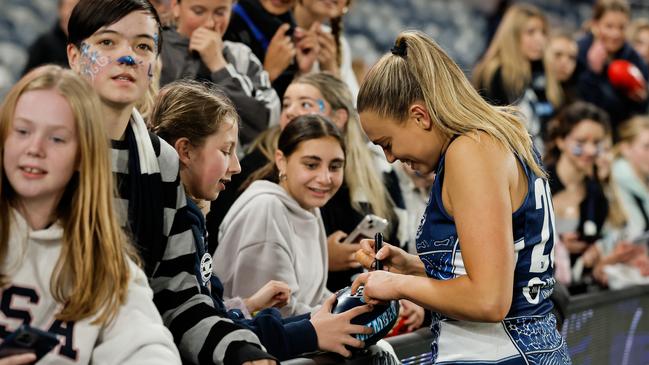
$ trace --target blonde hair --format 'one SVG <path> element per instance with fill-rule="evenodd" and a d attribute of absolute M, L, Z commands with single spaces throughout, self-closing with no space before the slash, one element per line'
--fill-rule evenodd
<path fill-rule="evenodd" d="M 506 12 L 485 54 L 475 67 L 473 74 L 473 83 L 477 89 L 488 88 L 492 83 L 497 71 L 500 70 L 503 86 L 507 93 L 510 100 L 521 95 L 531 81 L 532 74 L 530 61 L 523 54 L 521 48 L 521 36 L 527 23 L 531 19 L 538 19 L 542 21 L 544 32 L 547 36 L 548 28 L 547 19 L 541 10 L 530 4 L 513 4 Z M 546 96 L 555 107 L 560 106 L 563 98 L 562 91 L 559 84 L 553 74 L 547 71 L 546 62 L 542 60 L 544 65 L 546 82 Z"/>
<path fill-rule="evenodd" d="M 336 76 L 323 72 L 304 75 L 294 80 L 293 84 L 308 84 L 319 90 L 325 100 L 330 104 L 333 111 L 344 109 L 348 115 L 348 119 L 342 131 L 345 140 L 346 150 L 346 156 L 344 178 L 349 190 L 352 207 L 358 212 L 366 213 L 360 203 L 355 197 L 364 196 L 371 207 L 373 213 L 387 219 L 394 218 L 393 203 L 380 175 L 374 167 L 375 163 L 371 152 L 367 146 L 367 141 L 361 128 L 358 114 L 353 105 L 353 99 L 347 85 Z M 269 161 L 274 161 L 274 155 L 280 132 L 278 127 L 260 136 L 253 144 L 252 148 L 259 148 Z"/>
<path fill-rule="evenodd" d="M 512 108 L 490 106 L 472 86 L 456 63 L 429 37 L 419 31 L 408 31 L 400 33 L 395 42 L 395 54 L 386 54 L 371 68 L 360 88 L 357 105 L 359 112 L 368 110 L 378 114 L 379 118 L 388 118 L 404 122 L 407 118 L 410 105 L 421 100 L 425 104 L 435 128 L 447 137 L 467 134 L 471 132 L 482 131 L 491 136 L 503 146 L 522 158 L 538 176 L 547 176 L 535 157 L 531 139 L 523 123 Z"/>
<path fill-rule="evenodd" d="M 113 319 L 126 299 L 130 274 L 129 257 L 137 261 L 134 250 L 120 227 L 113 208 L 114 188 L 110 162 L 108 141 L 101 113 L 101 103 L 91 87 L 73 71 L 50 65 L 34 69 L 21 79 L 8 93 L 0 110 L 0 139 L 3 147 L 12 126 L 16 105 L 22 95 L 32 90 L 54 90 L 65 98 L 73 111 L 78 135 L 78 170 L 68 183 L 66 191 L 57 208 L 57 215 L 63 227 L 63 238 L 60 253 L 50 281 L 50 289 L 55 300 L 63 305 L 62 311 L 55 316 L 61 321 L 76 321 L 97 315 L 93 323 L 106 324 Z M 3 218 L 0 222 L 0 257 L 6 257 L 11 229 L 10 208 L 16 204 L 15 192 L 7 180 L 3 165 L 0 170 L 2 182 L 0 189 L 0 214 Z M 5 272 L 0 277 L 0 283 L 4 286 L 11 281 Z"/>
<path fill-rule="evenodd" d="M 637 39 L 639 35 L 643 31 L 649 31 L 649 18 L 643 18 L 638 18 L 632 21 L 627 31 L 627 39 L 632 43 L 637 43 Z"/>
<path fill-rule="evenodd" d="M 623 229 L 627 223 L 628 218 L 621 201 L 615 182 L 611 177 L 610 165 L 607 176 L 594 176 L 601 181 L 603 191 L 608 201 L 609 205 L 608 216 L 607 214 L 606 222 L 616 229 Z M 609 130 L 607 131 L 604 142 L 607 146 L 608 151 L 613 152 L 612 145 L 612 136 Z"/>
<path fill-rule="evenodd" d="M 616 157 L 621 157 L 621 150 L 620 146 L 625 143 L 629 144 L 633 142 L 642 131 L 649 130 L 649 116 L 645 115 L 636 115 L 618 126 L 618 142 L 614 149 L 614 153 Z"/>

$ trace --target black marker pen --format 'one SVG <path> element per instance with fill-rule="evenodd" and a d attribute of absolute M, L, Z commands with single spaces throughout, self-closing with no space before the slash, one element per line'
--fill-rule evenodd
<path fill-rule="evenodd" d="M 376 233 L 374 238 L 375 248 L 375 255 L 377 254 L 382 247 L 383 241 L 383 237 L 382 233 L 378 232 L 379 233 Z M 375 261 L 374 266 L 376 270 L 381 270 L 383 269 L 383 265 L 381 261 L 377 259 L 375 259 Z"/>

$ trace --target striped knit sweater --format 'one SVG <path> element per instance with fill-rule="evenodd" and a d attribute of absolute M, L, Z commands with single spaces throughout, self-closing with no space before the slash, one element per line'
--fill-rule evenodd
<path fill-rule="evenodd" d="M 148 263 L 154 270 L 149 282 L 154 292 L 154 301 L 163 319 L 164 323 L 170 330 L 185 362 L 195 364 L 237 364 L 247 361 L 272 357 L 263 351 L 260 342 L 254 333 L 232 322 L 223 311 L 216 309 L 210 296 L 203 290 L 194 273 L 195 255 L 195 243 L 187 215 L 186 196 L 179 175 L 179 161 L 175 150 L 163 140 L 154 135 L 147 133 L 142 119 L 135 110 L 129 126 L 139 135 L 138 144 L 147 142 L 151 146 L 138 146 L 139 152 L 145 151 L 144 156 L 140 156 L 140 164 L 157 167 L 157 173 L 162 182 L 162 194 L 160 198 L 164 206 L 164 212 L 148 212 L 163 215 L 163 233 L 161 242 L 137 242 L 138 246 L 146 248 L 150 245 L 164 245 L 162 258 L 154 263 Z M 128 227 L 129 181 L 128 161 L 129 157 L 128 144 L 124 141 L 112 141 L 112 169 L 115 174 L 118 193 L 115 206 L 123 227 Z M 158 138 L 159 148 L 153 148 L 152 138 Z"/>

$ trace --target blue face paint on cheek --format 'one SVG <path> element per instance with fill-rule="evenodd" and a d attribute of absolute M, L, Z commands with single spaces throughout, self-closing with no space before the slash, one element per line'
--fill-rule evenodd
<path fill-rule="evenodd" d="M 154 50 L 154 52 L 158 53 L 157 52 L 159 44 L 159 35 L 158 33 L 154 33 L 153 37 L 155 49 Z"/>
<path fill-rule="evenodd" d="M 81 59 L 79 63 L 80 67 L 80 73 L 85 76 L 89 77 L 93 79 L 100 72 L 103 67 L 107 65 L 111 62 L 110 58 L 103 56 L 99 51 L 95 50 L 91 50 L 91 46 L 87 43 L 84 42 L 80 44 Z"/>
<path fill-rule="evenodd" d="M 325 105 L 323 100 L 321 99 L 316 99 L 316 102 L 319 108 L 319 111 L 322 113 L 326 112 L 325 111 Z"/>
<path fill-rule="evenodd" d="M 119 58 L 118 57 L 117 62 L 121 64 L 125 64 L 129 66 L 133 66 L 137 64 L 136 63 L 135 59 L 131 56 L 123 56 Z"/>
<path fill-rule="evenodd" d="M 583 155 L 584 151 L 583 146 L 578 144 L 571 147 L 571 153 L 575 156 L 579 157 Z"/>

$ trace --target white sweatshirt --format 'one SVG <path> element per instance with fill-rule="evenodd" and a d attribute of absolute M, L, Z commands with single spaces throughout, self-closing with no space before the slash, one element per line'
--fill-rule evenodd
<path fill-rule="evenodd" d="M 152 301 L 153 295 L 144 272 L 131 262 L 131 276 L 126 300 L 110 326 L 91 324 L 93 317 L 76 322 L 61 322 L 54 319 L 63 306 L 54 300 L 50 291 L 50 279 L 60 253 L 63 229 L 58 222 L 46 229 L 35 231 L 28 226 L 25 220 L 16 210 L 12 210 L 11 230 L 7 257 L 4 258 L 2 269 L 11 279 L 10 284 L 1 290 L 0 323 L 0 336 L 4 338 L 21 325 L 24 321 L 33 327 L 57 334 L 61 343 L 37 363 L 40 364 L 180 364 L 179 354 L 170 333 L 164 325 L 158 312 Z"/>
<path fill-rule="evenodd" d="M 254 181 L 235 202 L 223 220 L 219 232 L 219 244 L 214 256 L 213 270 L 223 283 L 225 297 L 249 297 L 270 280 L 278 280 L 286 282 L 292 291 L 289 303 L 280 310 L 284 317 L 313 312 L 331 294 L 326 288 L 328 261 L 326 237 L 319 209 L 309 211 L 304 209 L 277 184 L 267 181 Z"/>

